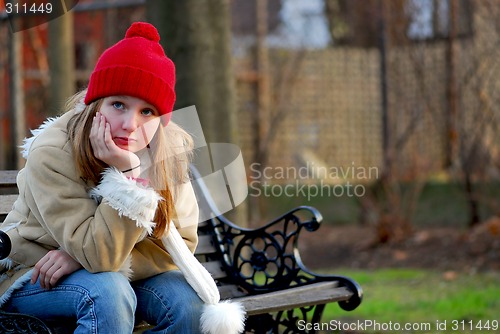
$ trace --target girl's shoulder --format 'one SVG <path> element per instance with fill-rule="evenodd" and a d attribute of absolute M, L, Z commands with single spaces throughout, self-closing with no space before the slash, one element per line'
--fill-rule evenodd
<path fill-rule="evenodd" d="M 59 148 L 62 150 L 68 150 L 67 123 L 71 117 L 70 112 L 61 116 L 49 118 L 42 123 L 39 128 L 31 131 L 32 136 L 24 139 L 21 147 L 20 145 L 22 155 L 26 160 L 32 151 L 37 148 L 46 147 Z"/>

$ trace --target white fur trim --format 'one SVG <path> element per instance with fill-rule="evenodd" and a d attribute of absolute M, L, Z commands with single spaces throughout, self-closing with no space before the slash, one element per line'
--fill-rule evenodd
<path fill-rule="evenodd" d="M 198 295 L 206 304 L 201 317 L 201 328 L 203 333 L 208 334 L 235 334 L 240 333 L 244 330 L 245 314 L 245 310 L 241 304 L 229 301 L 224 301 L 220 302 L 220 295 L 216 284 L 210 274 L 196 258 L 191 252 L 177 230 L 173 222 L 171 222 L 169 231 L 167 236 L 163 236 L 161 240 L 174 262 L 181 271 L 188 282 Z"/>
<path fill-rule="evenodd" d="M 227 301 L 222 301 L 217 304 L 205 305 L 200 321 L 200 328 L 203 333 L 217 334 L 224 333 L 228 334 L 241 333 L 244 331 L 245 319 L 245 311 L 243 307 L 240 303 L 231 302 L 226 300 Z"/>
<path fill-rule="evenodd" d="M 12 259 L 8 258 L 7 258 L 0 260 L 0 267 L 1 267 L 8 270 L 12 269 L 17 263 L 15 263 Z"/>
<path fill-rule="evenodd" d="M 118 211 L 120 215 L 123 215 L 135 220 L 138 227 L 145 228 L 150 235 L 155 225 L 153 221 L 158 204 L 162 197 L 151 188 L 145 188 L 139 185 L 136 181 L 129 179 L 122 173 L 115 168 L 111 167 L 106 169 L 103 173 L 102 179 L 99 185 L 91 190 L 89 194 L 92 198 L 100 197 L 106 203 Z"/>
<path fill-rule="evenodd" d="M 13 292 L 23 287 L 31 278 L 31 276 L 33 269 L 31 269 L 14 282 L 6 291 L 0 298 L 0 308 L 9 300 Z"/>
<path fill-rule="evenodd" d="M 38 129 L 31 130 L 32 136 L 23 140 L 23 144 L 19 146 L 21 149 L 21 153 L 23 157 L 23 158 L 27 159 L 30 150 L 33 142 L 37 137 L 40 134 L 46 129 L 52 125 L 56 120 L 57 122 L 58 117 L 51 117 L 46 120 L 42 123 Z"/>
<path fill-rule="evenodd" d="M 23 144 L 19 146 L 23 158 L 27 159 L 30 150 L 33 142 L 39 134 L 49 127 L 60 118 L 59 116 L 57 117 L 50 117 L 45 120 L 38 128 L 31 131 L 32 136 L 28 138 L 24 138 Z M 74 106 L 73 110 L 75 114 L 80 113 L 84 110 L 86 106 L 83 99 L 81 99 Z"/>

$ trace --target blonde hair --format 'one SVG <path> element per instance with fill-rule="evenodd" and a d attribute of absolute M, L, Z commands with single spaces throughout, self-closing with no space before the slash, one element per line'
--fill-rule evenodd
<path fill-rule="evenodd" d="M 177 193 L 178 186 L 187 181 L 193 143 L 191 136 L 173 122 L 169 122 L 165 130 L 159 129 L 155 134 L 148 148 L 153 146 L 151 161 L 155 162 L 148 170 L 149 183 L 164 199 L 158 203 L 158 208 L 154 220 L 156 224 L 153 236 L 159 239 L 168 230 L 170 221 L 176 217 L 174 203 Z M 87 105 L 83 105 L 86 89 L 69 98 L 65 107 L 66 112 L 80 108 L 70 120 L 67 127 L 69 140 L 73 150 L 74 159 L 77 171 L 84 180 L 98 184 L 104 169 L 108 167 L 105 163 L 96 158 L 89 139 L 93 116 L 98 112 L 102 103 L 102 98 Z"/>

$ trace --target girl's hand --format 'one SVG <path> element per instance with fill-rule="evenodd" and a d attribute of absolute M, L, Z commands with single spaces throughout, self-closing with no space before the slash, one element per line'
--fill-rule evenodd
<path fill-rule="evenodd" d="M 121 148 L 116 145 L 112 138 L 110 126 L 103 115 L 99 112 L 97 112 L 93 119 L 90 135 L 90 140 L 94 153 L 97 158 L 110 166 L 114 166 L 121 171 L 131 169 L 140 165 L 140 161 L 136 154 Z M 139 174 L 139 167 L 133 171 L 135 176 Z"/>
<path fill-rule="evenodd" d="M 62 250 L 54 250 L 50 251 L 36 263 L 31 278 L 31 284 L 35 284 L 38 278 L 40 281 L 41 288 L 48 289 L 53 288 L 63 276 L 70 274 L 82 268 L 81 264 L 72 258 L 69 254 Z"/>

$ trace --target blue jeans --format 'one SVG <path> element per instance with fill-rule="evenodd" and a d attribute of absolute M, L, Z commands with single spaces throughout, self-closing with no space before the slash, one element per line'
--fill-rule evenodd
<path fill-rule="evenodd" d="M 39 282 L 33 285 L 28 282 L 23 288 L 15 292 L 4 308 L 5 311 L 29 314 L 47 321 L 56 318 L 71 318 L 77 323 L 74 333 L 89 334 L 132 333 L 134 326 L 134 319 L 146 321 L 156 327 L 144 333 L 199 333 L 199 324 L 203 303 L 184 278 L 180 271 L 172 271 L 131 283 L 121 273 L 107 272 L 92 274 L 82 269 L 71 274 L 61 280 L 54 288 L 47 290 L 40 287 Z"/>

